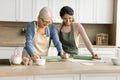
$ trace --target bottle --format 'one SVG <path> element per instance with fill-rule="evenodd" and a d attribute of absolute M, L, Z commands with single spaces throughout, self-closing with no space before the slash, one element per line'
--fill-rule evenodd
<path fill-rule="evenodd" d="M 120 58 L 120 46 L 118 46 L 117 49 L 117 57 Z"/>

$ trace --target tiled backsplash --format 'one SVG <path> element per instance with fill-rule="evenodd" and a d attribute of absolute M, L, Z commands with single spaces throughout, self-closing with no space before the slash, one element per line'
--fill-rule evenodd
<path fill-rule="evenodd" d="M 0 43 L 3 42 L 15 42 L 15 43 L 19 42 L 23 43 L 21 42 L 25 42 L 25 39 L 24 34 L 21 33 L 22 29 L 25 28 L 25 30 L 28 22 L 0 22 Z M 103 33 L 108 33 L 109 34 L 110 25 L 108 24 L 83 24 L 84 27 L 88 35 L 88 36 L 92 43 L 94 43 L 96 40 L 96 34 L 98 33 L 105 32 Z M 80 43 L 77 44 L 84 44 L 84 41 L 83 43 L 82 38 L 80 38 Z M 56 26 L 61 25 L 59 23 L 55 23 Z"/>

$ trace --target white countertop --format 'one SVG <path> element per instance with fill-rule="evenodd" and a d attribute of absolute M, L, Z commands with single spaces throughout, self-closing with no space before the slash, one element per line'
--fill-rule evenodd
<path fill-rule="evenodd" d="M 56 74 L 80 74 L 85 73 L 89 74 L 94 73 L 120 73 L 120 66 L 117 66 L 113 65 L 111 61 L 106 59 L 107 60 L 93 61 L 70 61 L 70 60 L 58 62 L 47 62 L 45 65 L 41 66 L 34 65 L 30 66 L 20 65 L 2 66 L 0 66 L 0 76 L 16 76 L 20 75 L 18 76 L 33 75 L 41 75 Z"/>

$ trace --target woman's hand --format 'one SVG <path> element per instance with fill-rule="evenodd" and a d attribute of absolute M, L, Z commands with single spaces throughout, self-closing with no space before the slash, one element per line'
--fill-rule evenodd
<path fill-rule="evenodd" d="M 99 59 L 100 57 L 99 58 L 98 54 L 94 54 L 92 55 L 94 59 Z"/>
<path fill-rule="evenodd" d="M 35 53 L 32 53 L 31 55 L 31 59 L 34 61 L 37 61 L 35 60 L 39 58 L 39 55 Z"/>
<path fill-rule="evenodd" d="M 67 59 L 70 57 L 70 54 L 69 54 L 65 52 L 61 52 L 61 54 L 60 54 L 62 58 Z"/>

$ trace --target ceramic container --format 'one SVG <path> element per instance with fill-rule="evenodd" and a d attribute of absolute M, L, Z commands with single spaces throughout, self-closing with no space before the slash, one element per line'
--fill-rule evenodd
<path fill-rule="evenodd" d="M 45 65 L 46 61 L 45 59 L 37 59 L 36 62 L 37 65 Z"/>
<path fill-rule="evenodd" d="M 23 59 L 19 56 L 17 56 L 13 58 L 12 61 L 13 64 L 21 64 L 22 60 Z"/>
<path fill-rule="evenodd" d="M 120 58 L 113 58 L 111 59 L 113 64 L 116 65 L 120 65 Z"/>

